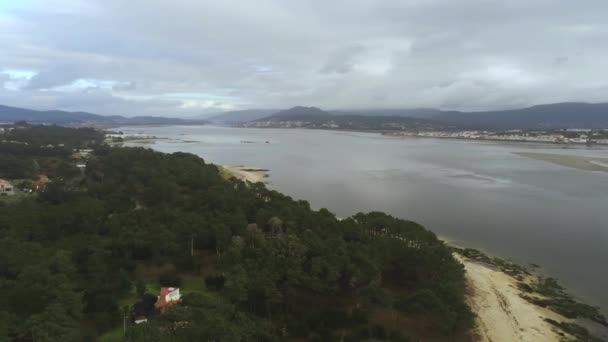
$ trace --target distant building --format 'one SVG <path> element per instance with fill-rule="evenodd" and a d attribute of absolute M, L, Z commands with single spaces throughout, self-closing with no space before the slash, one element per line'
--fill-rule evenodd
<path fill-rule="evenodd" d="M 171 287 L 162 287 L 160 290 L 160 295 L 156 304 L 156 307 L 162 312 L 167 308 L 180 302 L 181 301 L 181 297 L 180 293 L 179 288 Z"/>
<path fill-rule="evenodd" d="M 14 195 L 14 188 L 12 184 L 8 181 L 4 179 L 0 179 L 0 196 L 10 196 Z"/>
<path fill-rule="evenodd" d="M 161 287 L 159 296 L 155 296 L 151 294 L 144 294 L 139 302 L 135 303 L 131 315 L 132 321 L 136 324 L 146 323 L 150 319 L 160 313 L 161 314 L 169 307 L 173 306 L 181 301 L 181 296 L 179 288 L 171 287 Z"/>

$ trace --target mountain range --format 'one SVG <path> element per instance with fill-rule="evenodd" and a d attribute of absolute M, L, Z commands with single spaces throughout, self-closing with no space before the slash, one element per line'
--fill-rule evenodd
<path fill-rule="evenodd" d="M 447 111 L 430 108 L 408 109 L 385 109 L 339 110 L 326 111 L 315 107 L 305 107 L 299 106 L 284 110 L 270 109 L 251 109 L 219 113 L 207 118 L 176 118 L 145 116 L 129 117 L 115 115 L 107 116 L 83 112 L 72 112 L 56 110 L 43 111 L 4 106 L 0 105 L 0 122 L 26 121 L 34 123 L 45 123 L 75 126 L 164 125 L 214 123 L 218 124 L 241 125 L 251 127 L 294 127 L 317 128 L 402 130 L 400 129 L 471 129 L 502 130 L 521 129 L 608 128 L 608 103 L 599 103 L 595 104 L 570 102 L 540 105 L 519 109 L 477 112 Z"/>
<path fill-rule="evenodd" d="M 529 107 L 521 109 L 480 112 L 442 112 L 430 118 L 448 124 L 466 128 L 479 129 L 552 129 L 575 128 L 608 128 L 608 103 L 591 104 L 587 103 L 557 103 Z"/>
<path fill-rule="evenodd" d="M 0 105 L 0 122 L 5 122 L 26 121 L 32 123 L 55 124 L 70 126 L 109 126 L 132 125 L 162 125 L 185 124 L 202 124 L 207 122 L 205 120 L 197 119 L 187 119 L 147 116 L 126 117 L 117 115 L 111 116 L 107 116 L 85 112 L 72 112 L 57 110 L 52 110 L 44 111 L 5 106 Z"/>

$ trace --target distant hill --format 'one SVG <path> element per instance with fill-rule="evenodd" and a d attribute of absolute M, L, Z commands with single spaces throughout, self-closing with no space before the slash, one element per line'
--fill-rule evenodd
<path fill-rule="evenodd" d="M 591 104 L 585 103 L 558 103 L 554 104 L 539 105 L 521 109 L 496 111 L 476 112 L 443 112 L 431 118 L 438 121 L 464 128 L 481 129 L 551 129 L 574 128 L 608 128 L 608 103 Z"/>
<path fill-rule="evenodd" d="M 331 120 L 333 117 L 333 115 L 316 107 L 311 107 L 297 106 L 286 110 L 282 110 L 274 114 L 264 118 L 261 118 L 260 121 L 318 121 Z"/>
<path fill-rule="evenodd" d="M 405 117 L 410 117 L 419 118 L 430 119 L 445 112 L 438 109 L 428 108 L 416 108 L 414 109 L 371 109 L 349 110 L 338 110 L 328 111 L 332 114 L 339 115 L 350 115 L 373 116 L 382 116 Z"/>
<path fill-rule="evenodd" d="M 110 123 L 118 117 L 109 117 L 83 112 L 69 112 L 56 110 L 42 111 L 27 109 L 6 106 L 0 105 L 0 121 L 5 122 L 21 121 L 36 122 L 45 122 L 62 124 L 72 122 L 79 122 L 94 121 L 102 123 Z"/>
<path fill-rule="evenodd" d="M 336 125 L 340 128 L 347 128 L 364 127 L 361 129 L 389 129 L 394 126 L 403 129 L 480 129 L 495 130 L 528 129 L 601 128 L 608 128 L 608 103 L 591 104 L 585 103 L 557 103 L 553 104 L 539 105 L 521 109 L 478 112 L 444 111 L 429 108 L 413 109 L 377 109 L 324 111 L 315 107 L 304 107 L 300 106 L 278 112 L 272 115 L 250 122 L 246 126 L 265 127 L 288 127 L 293 126 L 314 128 L 320 126 L 326 128 L 332 124 Z"/>
<path fill-rule="evenodd" d="M 246 110 L 230 111 L 217 114 L 205 119 L 214 123 L 233 124 L 237 124 L 255 120 L 263 118 L 271 115 L 279 111 L 278 109 L 250 109 Z"/>
<path fill-rule="evenodd" d="M 315 107 L 306 107 L 298 106 L 286 110 L 280 111 L 270 116 L 249 122 L 244 124 L 245 127 L 265 127 L 288 128 L 315 128 L 338 129 L 363 130 L 394 130 L 417 129 L 444 129 L 449 128 L 445 125 L 431 120 L 408 117 L 390 116 L 368 116 L 342 113 L 339 115 L 325 111 Z"/>
<path fill-rule="evenodd" d="M 174 118 L 143 116 L 134 117 L 112 116 L 107 116 L 83 112 L 71 112 L 56 110 L 43 111 L 19 108 L 0 105 L 0 122 L 6 122 L 25 121 L 33 123 L 39 123 L 54 124 L 70 126 L 103 125 L 109 126 L 126 125 L 160 125 L 183 124 L 204 124 L 205 120 L 189 120 Z"/>

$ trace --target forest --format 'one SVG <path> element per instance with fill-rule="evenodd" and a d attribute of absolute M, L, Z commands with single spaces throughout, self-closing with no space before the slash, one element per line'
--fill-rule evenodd
<path fill-rule="evenodd" d="M 54 173 L 46 190 L 14 201 L 0 201 L 0 341 L 311 341 L 415 341 L 419 339 L 464 341 L 473 323 L 473 314 L 465 302 L 464 269 L 452 256 L 452 252 L 435 234 L 414 222 L 399 219 L 380 212 L 361 213 L 341 220 L 326 209 L 313 210 L 308 202 L 290 198 L 259 183 L 253 184 L 223 177 L 216 166 L 188 153 L 165 154 L 142 148 L 111 147 L 103 144 L 100 132 L 55 127 L 29 126 L 0 139 L 0 157 L 17 162 L 0 165 L 1 178 L 36 174 L 35 164 L 52 157 L 59 164 L 73 165 L 72 149 L 93 147 L 84 172 Z M 160 285 L 181 287 L 183 301 L 142 324 L 133 324 L 133 307 L 143 296 L 157 296 Z M 50 156 L 38 145 L 64 145 Z"/>

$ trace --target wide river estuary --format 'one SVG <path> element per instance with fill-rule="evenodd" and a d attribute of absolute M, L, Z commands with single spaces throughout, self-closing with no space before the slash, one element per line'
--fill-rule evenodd
<path fill-rule="evenodd" d="M 541 265 L 543 273 L 556 277 L 578 297 L 590 304 L 602 307 L 604 312 L 608 311 L 608 172 L 575 169 L 517 155 L 512 152 L 533 152 L 596 157 L 608 157 L 608 149 L 551 145 L 389 137 L 377 134 L 314 130 L 234 128 L 207 126 L 165 126 L 161 127 L 123 127 L 119 129 L 126 133 L 140 133 L 165 138 L 141 145 L 165 152 L 183 151 L 197 154 L 209 162 L 228 165 L 245 165 L 269 169 L 269 187 L 296 198 L 309 201 L 313 208 L 327 208 L 341 218 L 363 211 L 383 211 L 402 218 L 417 221 L 454 244 L 481 249 L 490 254 L 511 259 L 524 265 L 532 263 Z"/>

